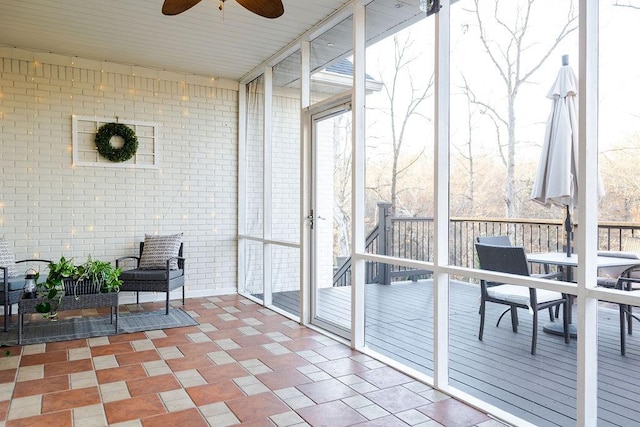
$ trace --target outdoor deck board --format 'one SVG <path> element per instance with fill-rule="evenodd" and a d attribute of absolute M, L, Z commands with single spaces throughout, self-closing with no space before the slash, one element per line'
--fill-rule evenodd
<path fill-rule="evenodd" d="M 551 380 L 539 377 L 535 368 L 528 365 L 523 366 L 522 360 L 516 360 L 509 357 L 492 357 L 488 359 L 483 355 L 473 351 L 469 351 L 468 347 L 451 345 L 450 349 L 452 360 L 458 361 L 450 367 L 454 370 L 465 374 L 463 383 L 472 388 L 482 388 L 483 392 L 500 400 L 508 399 L 513 406 L 535 412 L 535 405 L 527 398 L 533 394 L 541 396 L 537 403 L 560 414 L 569 412 L 572 408 L 567 406 L 567 395 L 575 392 L 566 382 L 554 375 Z M 503 374 L 519 369 L 529 379 L 523 382 L 520 378 L 507 376 Z M 564 416 L 554 417 L 554 422 L 566 426 L 569 421 Z M 432 344 L 420 342 L 421 353 L 425 354 L 431 349 L 422 347 Z M 487 378 L 493 378 L 491 384 L 487 384 Z M 540 424 L 539 420 L 535 423 Z"/>
<path fill-rule="evenodd" d="M 542 326 L 550 320 L 546 311 L 540 311 L 537 355 L 530 355 L 531 333 L 531 316 L 520 310 L 518 333 L 512 333 L 508 314 L 498 327 L 494 326 L 503 307 L 488 303 L 484 341 L 477 340 L 479 321 L 479 288 L 462 282 L 452 282 L 450 292 L 450 377 L 452 385 L 537 425 L 575 425 L 577 354 L 575 338 L 567 345 L 562 337 L 543 333 Z M 431 280 L 389 285 L 366 285 L 366 321 L 365 339 L 368 347 L 429 375 L 433 375 L 433 306 Z M 618 315 L 617 307 L 599 309 L 599 380 L 598 425 L 640 425 L 640 336 L 628 336 L 627 357 L 620 354 Z M 319 295 L 325 319 L 348 325 L 350 319 L 350 302 L 349 287 L 320 289 Z M 299 315 L 299 292 L 273 293 L 274 305 L 294 315 Z"/>

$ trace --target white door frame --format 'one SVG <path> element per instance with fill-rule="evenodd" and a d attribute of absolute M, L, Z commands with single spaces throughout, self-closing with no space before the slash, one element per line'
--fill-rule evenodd
<path fill-rule="evenodd" d="M 303 128 L 303 145 L 302 156 L 303 182 L 307 188 L 303 189 L 301 214 L 303 227 L 302 233 L 304 250 L 301 251 L 303 270 L 308 272 L 308 276 L 302 279 L 301 318 L 302 324 L 312 324 L 346 339 L 350 339 L 350 330 L 346 330 L 330 323 L 324 322 L 316 317 L 317 310 L 314 294 L 315 279 L 317 271 L 315 262 L 316 254 L 314 234 L 311 228 L 311 212 L 317 205 L 315 186 L 316 182 L 314 161 L 317 157 L 316 153 L 315 138 L 316 123 L 334 116 L 351 110 L 352 100 L 352 91 L 348 91 L 317 103 L 303 110 L 302 118 Z"/>

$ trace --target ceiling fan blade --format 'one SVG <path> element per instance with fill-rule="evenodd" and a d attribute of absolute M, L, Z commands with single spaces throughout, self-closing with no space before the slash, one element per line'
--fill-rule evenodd
<path fill-rule="evenodd" d="M 256 14 L 266 18 L 271 18 L 271 19 L 280 17 L 284 12 L 284 8 L 283 4 L 281 0 L 236 0 L 238 3 L 248 10 Z"/>
<path fill-rule="evenodd" d="M 176 15 L 181 13 L 189 9 L 199 3 L 202 0 L 165 0 L 161 10 L 164 15 Z"/>

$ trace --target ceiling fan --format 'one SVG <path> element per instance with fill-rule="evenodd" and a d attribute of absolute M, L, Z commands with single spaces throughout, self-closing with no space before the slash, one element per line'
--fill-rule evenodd
<path fill-rule="evenodd" d="M 236 0 L 239 4 L 248 10 L 256 14 L 266 18 L 279 18 L 284 12 L 284 7 L 281 0 Z M 177 15 L 189 9 L 199 3 L 202 0 L 165 0 L 162 9 L 162 13 L 165 15 Z M 222 10 L 226 0 L 219 0 L 219 9 Z"/>

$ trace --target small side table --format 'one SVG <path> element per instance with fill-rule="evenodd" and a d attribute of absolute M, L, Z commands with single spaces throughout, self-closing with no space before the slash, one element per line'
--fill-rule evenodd
<path fill-rule="evenodd" d="M 113 325 L 113 319 L 115 313 L 115 332 L 118 333 L 118 315 L 119 309 L 118 304 L 118 292 L 113 292 L 109 293 L 100 293 L 80 295 L 76 297 L 72 295 L 67 295 L 63 296 L 60 304 L 61 311 L 70 310 L 76 310 L 107 307 L 111 307 L 110 317 L 110 321 Z M 41 300 L 37 298 L 24 298 L 22 294 L 18 304 L 19 323 L 18 338 L 18 344 L 22 344 L 22 339 L 24 324 L 24 315 L 37 313 L 36 306 Z M 51 301 L 52 309 L 57 310 L 58 306 L 57 301 Z"/>

